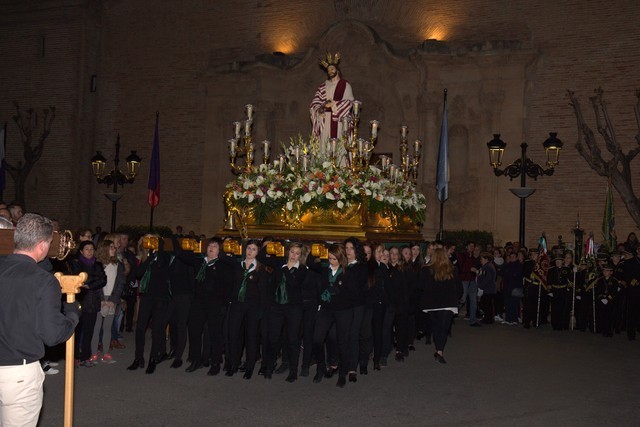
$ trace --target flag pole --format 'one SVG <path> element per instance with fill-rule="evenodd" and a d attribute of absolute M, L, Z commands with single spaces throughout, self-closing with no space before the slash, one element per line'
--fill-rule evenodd
<path fill-rule="evenodd" d="M 154 178 L 153 182 L 154 188 L 153 187 L 154 195 L 159 183 L 159 176 L 156 177 L 155 174 L 159 175 L 159 155 L 160 154 L 156 152 L 159 151 L 159 138 L 158 134 L 159 118 L 159 111 L 156 111 L 156 119 L 154 139 L 154 144 L 152 150 L 152 156 L 149 183 L 148 187 L 151 193 L 152 189 L 151 187 L 152 175 Z M 150 215 L 149 232 L 153 234 L 153 223 L 154 209 L 158 202 L 155 199 L 155 195 L 153 201 L 150 193 L 148 199 L 150 206 Z M 154 170 L 156 167 L 158 170 Z"/>
<path fill-rule="evenodd" d="M 447 94 L 448 90 L 445 87 L 444 92 L 443 115 L 440 136 L 437 170 L 437 181 L 436 186 L 439 202 L 440 200 L 440 210 L 439 227 L 438 240 L 444 240 L 444 203 L 448 198 L 449 165 L 448 158 L 448 132 L 447 109 Z"/>

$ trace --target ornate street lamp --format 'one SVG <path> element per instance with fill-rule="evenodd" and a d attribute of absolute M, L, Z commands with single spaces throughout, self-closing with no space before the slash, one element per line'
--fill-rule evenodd
<path fill-rule="evenodd" d="M 547 140 L 543 144 L 546 154 L 546 169 L 530 160 L 526 155 L 527 143 L 521 143 L 521 157 L 503 169 L 498 168 L 502 165 L 503 156 L 507 145 L 504 141 L 500 140 L 500 134 L 494 134 L 494 138 L 487 143 L 490 163 L 496 176 L 506 175 L 511 180 L 520 176 L 520 187 L 509 190 L 520 199 L 519 241 L 522 247 L 525 243 L 525 216 L 526 208 L 525 199 L 535 192 L 535 189 L 526 187 L 526 177 L 529 176 L 535 180 L 539 177 L 545 175 L 549 176 L 553 175 L 555 166 L 559 164 L 559 154 L 563 144 L 557 137 L 557 133 L 552 132 Z"/>
<path fill-rule="evenodd" d="M 107 198 L 112 202 L 111 233 L 115 233 L 116 225 L 117 201 L 121 198 L 123 194 L 118 192 L 118 186 L 124 187 L 124 184 L 129 184 L 133 183 L 140 167 L 141 159 L 137 154 L 135 150 L 132 150 L 130 155 L 126 159 L 127 169 L 126 174 L 119 170 L 119 165 L 120 137 L 118 133 L 115 149 L 114 167 L 110 172 L 105 175 L 105 169 L 107 160 L 99 150 L 91 159 L 92 169 L 98 183 L 107 185 L 107 187 L 112 187 L 113 191 L 104 193 Z"/>

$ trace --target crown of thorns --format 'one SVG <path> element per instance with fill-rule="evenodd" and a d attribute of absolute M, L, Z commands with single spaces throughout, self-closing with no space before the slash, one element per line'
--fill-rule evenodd
<path fill-rule="evenodd" d="M 319 60 L 319 64 L 325 69 L 326 69 L 331 65 L 336 66 L 339 64 L 341 57 L 339 52 L 336 52 L 334 56 L 329 52 L 327 52 L 324 58 L 320 58 Z"/>

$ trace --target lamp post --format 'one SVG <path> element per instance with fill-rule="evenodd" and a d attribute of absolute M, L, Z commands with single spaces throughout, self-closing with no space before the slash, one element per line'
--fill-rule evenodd
<path fill-rule="evenodd" d="M 539 177 L 545 175 L 549 176 L 553 175 L 555 166 L 559 163 L 559 154 L 563 143 L 556 137 L 558 133 L 550 133 L 548 138 L 543 144 L 546 154 L 546 160 L 547 170 L 527 157 L 526 152 L 528 146 L 525 142 L 520 145 L 521 149 L 521 157 L 503 169 L 498 168 L 501 166 L 504 153 L 507 144 L 500 139 L 500 134 L 494 134 L 493 140 L 489 141 L 487 145 L 489 151 L 490 163 L 496 176 L 507 176 L 512 180 L 520 176 L 520 187 L 509 190 L 520 199 L 519 238 L 520 245 L 524 247 L 525 241 L 525 226 L 526 198 L 535 192 L 535 189 L 526 187 L 526 177 L 529 176 L 535 180 Z"/>
<path fill-rule="evenodd" d="M 118 133 L 115 148 L 114 168 L 110 172 L 105 175 L 106 159 L 99 150 L 91 159 L 92 169 L 98 183 L 107 185 L 107 187 L 112 187 L 112 192 L 104 193 L 106 198 L 112 202 L 111 228 L 109 232 L 114 233 L 116 228 L 116 223 L 117 201 L 121 198 L 123 194 L 118 192 L 118 186 L 124 187 L 124 184 L 132 184 L 139 170 L 141 159 L 137 154 L 135 150 L 132 150 L 130 155 L 126 157 L 127 170 L 126 174 L 119 170 L 120 135 Z"/>

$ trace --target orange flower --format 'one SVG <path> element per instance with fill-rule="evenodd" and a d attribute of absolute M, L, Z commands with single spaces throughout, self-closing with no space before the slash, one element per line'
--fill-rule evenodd
<path fill-rule="evenodd" d="M 323 188 L 323 193 L 327 193 L 330 189 L 330 186 L 328 184 L 324 184 L 322 188 Z"/>

